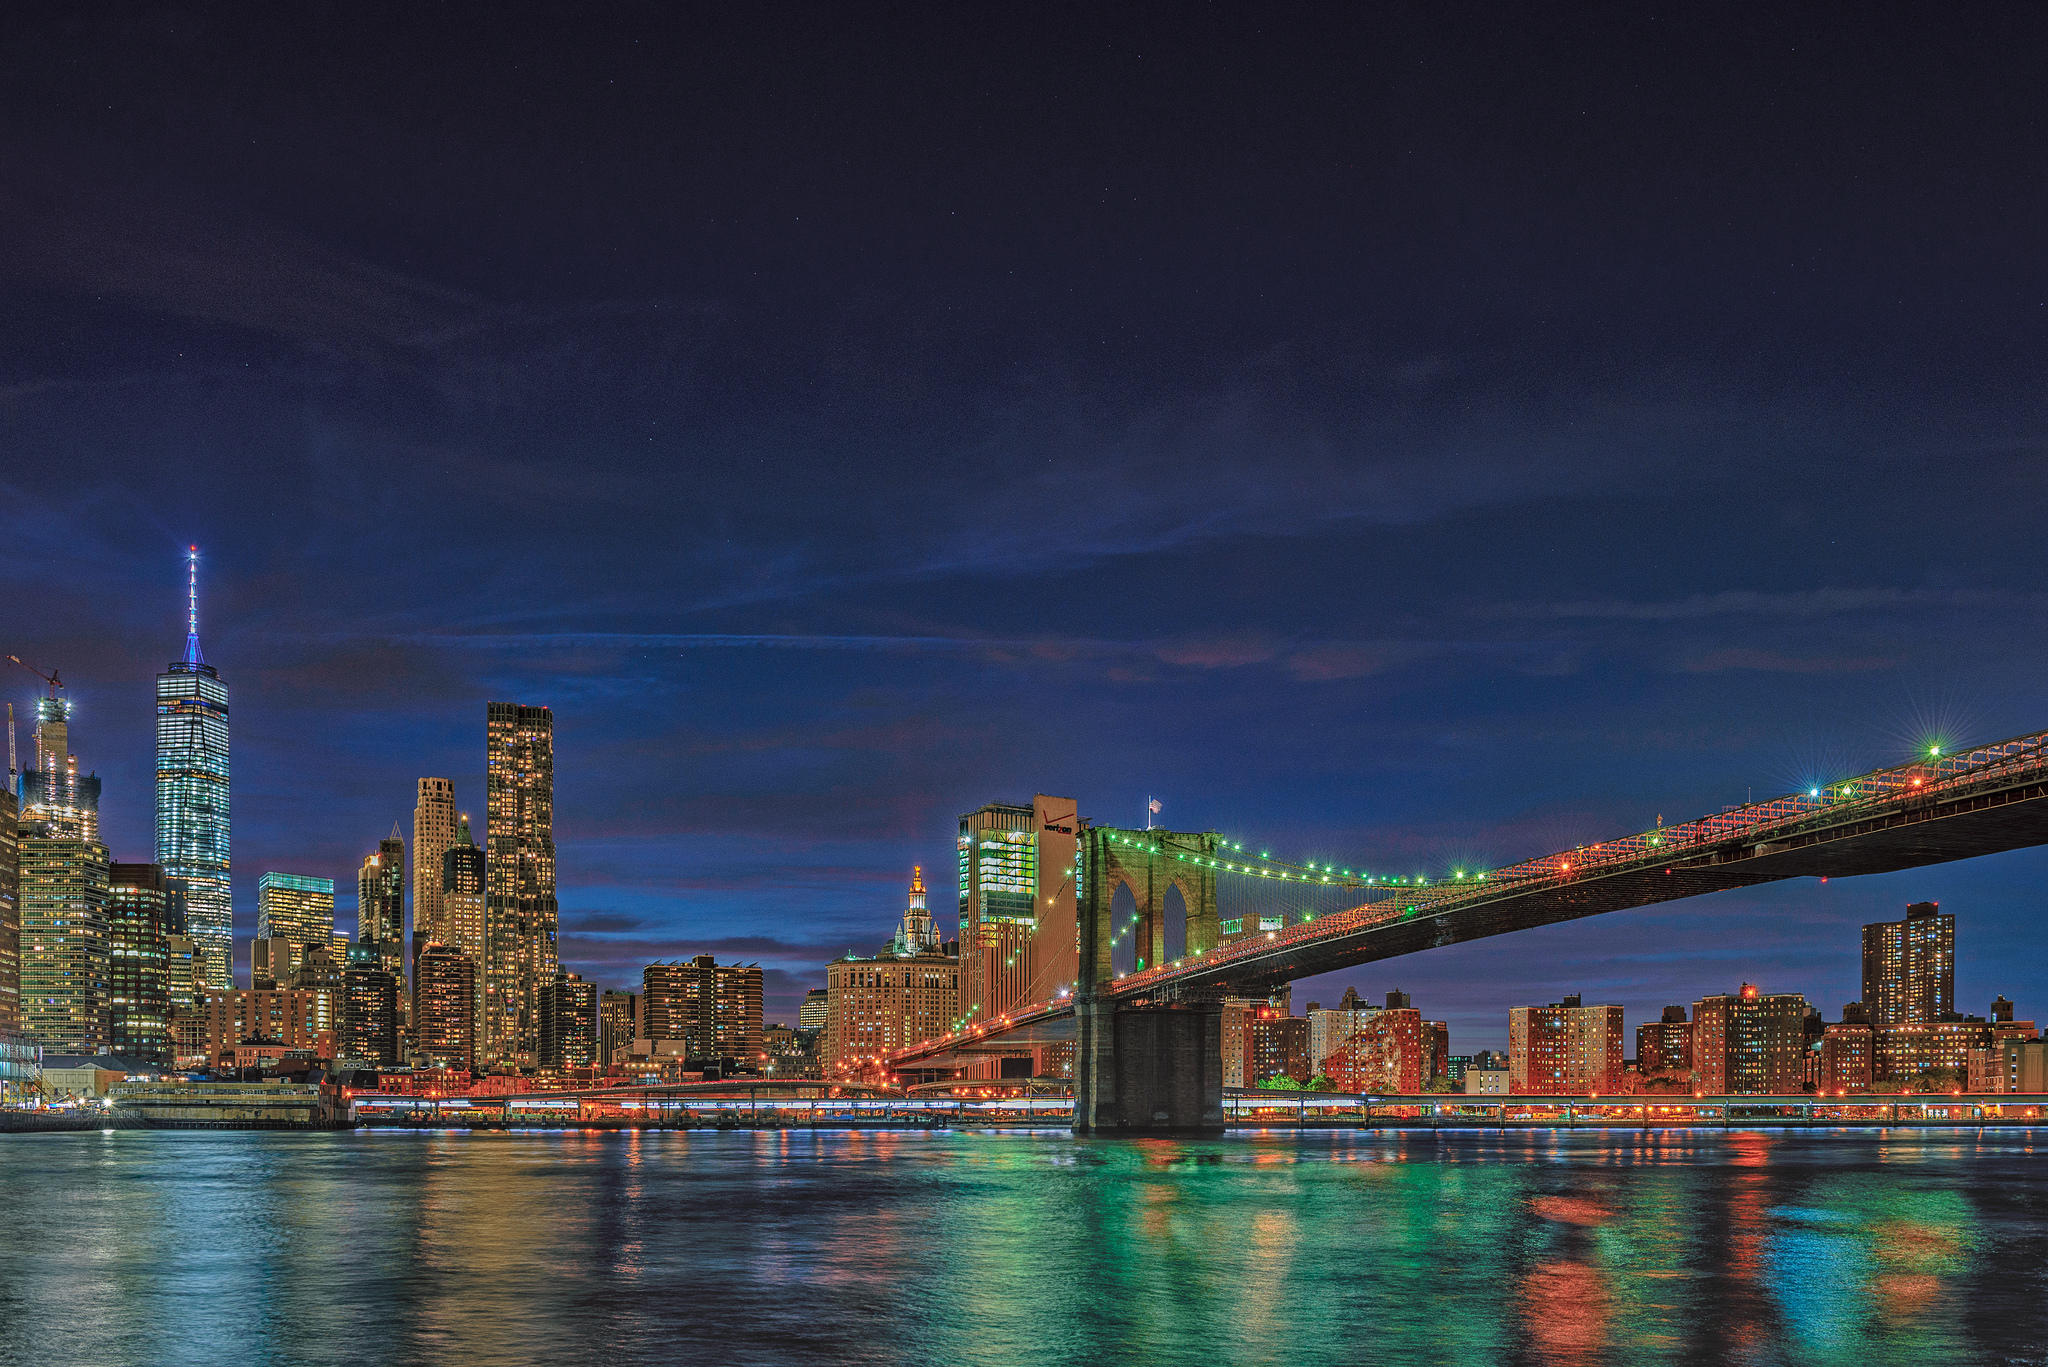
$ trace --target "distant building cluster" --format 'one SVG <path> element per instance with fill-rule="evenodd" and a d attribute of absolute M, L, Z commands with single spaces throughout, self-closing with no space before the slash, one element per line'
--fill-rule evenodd
<path fill-rule="evenodd" d="M 1799 994 L 1768 994 L 1747 983 L 1734 993 L 1702 998 L 1691 1008 L 1667 1006 L 1660 1020 L 1637 1026 L 1635 1064 L 1626 1091 L 1708 1094 L 1816 1094 L 1832 1096 L 1910 1091 L 2029 1092 L 2042 1090 L 2047 1052 L 2032 1021 L 2016 1020 L 2012 1002 L 1997 997 L 1988 1019 L 1954 1011 L 1954 919 L 1933 903 L 1915 903 L 1901 920 L 1867 925 L 1862 930 L 1862 999 L 1843 1006 L 1840 1021 L 1829 1022 Z"/>
<path fill-rule="evenodd" d="M 57 673 L 43 674 L 29 758 L 0 792 L 0 1101 L 18 1104 L 72 1080 L 172 1072 L 237 1075 L 376 1070 L 454 1092 L 489 1079 L 594 1079 L 622 1070 L 661 1079 L 817 1069 L 811 1041 L 787 1030 L 772 1057 L 763 1024 L 761 968 L 716 964 L 708 958 L 647 966 L 643 993 L 605 994 L 557 961 L 553 714 L 545 707 L 489 702 L 485 713 L 485 842 L 477 843 L 449 778 L 419 779 L 410 845 L 396 824 L 357 868 L 355 936 L 337 928 L 334 878 L 272 869 L 259 876 L 257 929 L 238 985 L 230 889 L 229 687 L 199 647 L 196 548 L 188 558 L 188 629 L 183 653 L 156 678 L 155 861 L 115 861 L 100 838 L 101 781 L 72 752 L 72 707 Z"/>

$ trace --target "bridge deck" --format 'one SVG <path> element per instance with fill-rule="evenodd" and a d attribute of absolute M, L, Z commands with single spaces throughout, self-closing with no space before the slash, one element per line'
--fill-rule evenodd
<path fill-rule="evenodd" d="M 1119 1000 L 1175 1000 L 1199 994 L 1263 995 L 1284 982 L 1444 946 L 1578 918 L 1790 878 L 1851 876 L 1912 868 L 2048 843 L 2048 733 L 2037 734 L 1867 775 L 1821 790 L 1755 803 L 1684 824 L 1555 854 L 1464 881 L 1444 881 L 1218 947 L 1206 953 L 1117 978 L 1101 994 Z M 977 1027 L 897 1052 L 890 1061 L 901 1066 L 1061 1037 L 1073 1013 L 1070 999 L 1025 1006 Z"/>

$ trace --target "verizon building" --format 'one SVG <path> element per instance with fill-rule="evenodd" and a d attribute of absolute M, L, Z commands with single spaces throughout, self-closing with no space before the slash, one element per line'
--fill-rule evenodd
<path fill-rule="evenodd" d="M 1029 806 L 991 804 L 960 817 L 958 844 L 960 1011 L 963 1024 L 973 1026 L 1028 1003 L 1050 1000 L 1071 987 L 1077 974 L 1077 805 L 1072 799 L 1040 795 Z"/>

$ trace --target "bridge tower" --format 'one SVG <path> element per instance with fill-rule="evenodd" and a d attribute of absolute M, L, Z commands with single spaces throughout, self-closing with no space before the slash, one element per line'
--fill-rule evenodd
<path fill-rule="evenodd" d="M 1222 844 L 1218 834 L 1088 827 L 1082 835 L 1082 882 L 1077 903 L 1078 959 L 1074 1001 L 1078 1034 L 1074 1070 L 1076 1134 L 1218 1133 L 1224 1128 L 1221 1061 L 1221 1000 L 1211 995 L 1139 1002 L 1116 1000 L 1106 994 L 1115 979 L 1111 955 L 1116 932 L 1112 907 L 1117 890 L 1128 887 L 1135 903 L 1134 938 L 1144 967 L 1156 965 L 1166 957 L 1166 900 L 1169 889 L 1178 889 L 1186 910 L 1185 954 L 1199 954 L 1218 945 L 1220 932 L 1214 859 Z"/>

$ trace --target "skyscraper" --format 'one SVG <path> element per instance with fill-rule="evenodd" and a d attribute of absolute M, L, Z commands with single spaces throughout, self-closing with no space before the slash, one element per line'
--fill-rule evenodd
<path fill-rule="evenodd" d="M 183 655 L 156 678 L 156 861 L 165 871 L 170 931 L 191 937 L 206 985 L 224 990 L 233 985 L 230 837 L 229 692 L 214 667 L 205 661 L 198 639 L 196 597 L 196 546 L 188 550 L 188 633 Z"/>
<path fill-rule="evenodd" d="M 451 938 L 444 921 L 443 853 L 455 843 L 457 819 L 452 782 L 446 778 L 419 778 L 413 829 L 413 923 L 412 954 L 415 961 L 428 942 L 449 943 Z"/>
<path fill-rule="evenodd" d="M 394 823 L 393 834 L 381 841 L 376 852 L 366 857 L 359 870 L 358 883 L 357 943 L 373 948 L 383 965 L 402 985 L 405 980 L 404 923 L 405 847 Z"/>
<path fill-rule="evenodd" d="M 170 1062 L 169 940 L 166 878 L 156 864 L 115 862 L 110 865 L 108 912 L 110 948 L 109 969 L 109 1050 L 118 1057 L 147 1062 Z"/>
<path fill-rule="evenodd" d="M 1862 930 L 1863 986 L 1862 998 L 1876 1027 L 1939 1022 L 1954 1014 L 1954 917 L 1941 914 L 1937 902 L 1911 904 L 1903 921 L 1868 924 Z"/>
<path fill-rule="evenodd" d="M 37 699 L 34 750 L 36 767 L 21 774 L 19 825 L 23 835 L 33 832 L 41 838 L 99 840 L 98 807 L 102 784 L 95 774 L 79 774 L 77 757 L 69 750 L 68 723 L 71 711 L 70 700 L 59 696 L 53 683 L 49 695 Z"/>
<path fill-rule="evenodd" d="M 257 938 L 292 945 L 288 972 L 280 977 L 281 985 L 297 972 L 307 946 L 332 946 L 334 931 L 334 884 L 332 879 L 271 871 L 263 873 L 259 881 L 259 904 Z"/>
<path fill-rule="evenodd" d="M 439 939 L 469 955 L 481 973 L 485 955 L 487 864 L 485 851 L 473 842 L 467 813 L 459 815 L 454 841 L 442 853 L 440 866 L 442 934 Z"/>
<path fill-rule="evenodd" d="M 20 1025 L 20 977 L 19 836 L 16 798 L 10 773 L 7 790 L 0 793 L 0 1031 L 18 1030 Z"/>
<path fill-rule="evenodd" d="M 97 1054 L 108 1046 L 110 946 L 107 913 L 110 875 L 107 850 L 95 841 L 30 835 L 20 841 L 22 934 L 22 1024 L 49 1053 Z"/>
<path fill-rule="evenodd" d="M 548 708 L 491 702 L 487 706 L 487 882 L 485 928 L 485 1058 L 488 1063 L 531 1068 L 539 1062 L 540 989 L 555 973 L 557 921 L 555 850 L 552 834 L 553 780 L 552 715 Z"/>
<path fill-rule="evenodd" d="M 445 946 L 466 956 L 475 967 L 472 983 L 474 991 L 472 1045 L 473 1066 L 479 1068 L 487 1058 L 484 1009 L 487 864 L 485 852 L 472 840 L 467 813 L 459 814 L 455 842 L 443 851 L 441 866 L 441 917 L 445 926 Z"/>
<path fill-rule="evenodd" d="M 58 697 L 54 683 L 48 697 L 38 699 L 35 747 L 37 768 L 24 773 L 18 829 L 21 1023 L 48 1052 L 94 1054 L 108 1047 L 109 852 L 98 842 L 98 778 L 79 775 L 77 758 L 69 752 L 69 701 Z"/>
<path fill-rule="evenodd" d="M 985 1021 L 1029 1001 L 1048 1000 L 1074 980 L 1077 962 L 1076 882 L 1077 808 L 1072 799 L 1037 795 L 1030 806 L 991 804 L 960 817 L 958 838 L 960 999 L 963 1022 Z"/>

